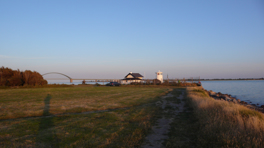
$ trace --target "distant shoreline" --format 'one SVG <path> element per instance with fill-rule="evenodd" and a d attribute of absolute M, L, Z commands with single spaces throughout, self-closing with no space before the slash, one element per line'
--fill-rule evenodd
<path fill-rule="evenodd" d="M 200 79 L 200 81 L 233 81 L 246 80 L 264 80 L 264 78 L 260 78 L 258 79 Z"/>

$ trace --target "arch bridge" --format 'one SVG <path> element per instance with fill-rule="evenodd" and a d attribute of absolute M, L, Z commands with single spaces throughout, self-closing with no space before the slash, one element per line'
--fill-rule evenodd
<path fill-rule="evenodd" d="M 64 74 L 56 72 L 48 72 L 50 73 L 46 73 L 41 76 L 43 76 L 49 74 L 57 74 L 62 75 L 70 79 L 70 83 L 74 82 L 72 81 L 74 80 L 70 77 Z"/>
<path fill-rule="evenodd" d="M 50 74 L 57 74 L 62 75 L 68 78 L 69 80 L 70 78 L 70 83 L 74 82 L 72 81 L 75 80 L 83 80 L 84 84 L 86 82 L 97 82 L 95 83 L 100 82 L 104 82 L 102 83 L 107 82 L 112 82 L 110 81 L 116 82 L 120 82 L 120 79 L 74 79 L 69 76 L 65 74 L 57 72 L 50 72 L 48 73 L 42 74 L 42 76 Z M 54 80 L 58 80 L 57 77 L 56 79 L 52 79 Z"/>

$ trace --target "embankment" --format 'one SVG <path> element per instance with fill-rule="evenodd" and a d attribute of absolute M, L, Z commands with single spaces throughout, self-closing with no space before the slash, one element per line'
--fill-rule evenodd
<path fill-rule="evenodd" d="M 223 94 L 220 92 L 217 93 L 212 91 L 213 90 L 210 90 L 208 91 L 202 88 L 201 89 L 203 90 L 211 97 L 217 100 L 225 101 L 230 102 L 237 104 L 238 104 L 248 107 L 248 108 L 256 110 L 263 113 L 264 111 L 264 105 L 258 106 L 255 104 L 249 104 L 246 102 L 231 96 L 232 95 L 227 94 Z"/>
<path fill-rule="evenodd" d="M 203 89 L 198 87 L 196 88 L 187 88 L 187 96 L 189 103 L 192 107 L 199 124 L 198 139 L 197 141 L 199 146 L 204 147 L 250 147 L 264 147 L 264 115 L 258 111 L 249 108 L 237 102 L 229 96 L 226 96 L 225 98 L 218 96 Z"/>

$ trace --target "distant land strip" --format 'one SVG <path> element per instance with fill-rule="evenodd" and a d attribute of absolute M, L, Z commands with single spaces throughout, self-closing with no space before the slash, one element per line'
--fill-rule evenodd
<path fill-rule="evenodd" d="M 222 81 L 235 80 L 264 80 L 264 78 L 245 78 L 231 79 L 220 79 L 214 78 L 216 79 L 200 79 L 200 81 Z"/>

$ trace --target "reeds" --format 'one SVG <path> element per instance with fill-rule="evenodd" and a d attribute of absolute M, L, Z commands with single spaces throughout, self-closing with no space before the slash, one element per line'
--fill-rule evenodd
<path fill-rule="evenodd" d="M 248 147 L 246 148 L 255 147 L 264 147 L 264 115 L 261 113 L 250 109 L 244 106 L 225 101 L 215 100 L 207 95 L 202 90 L 195 88 L 187 88 L 188 96 L 190 103 L 194 109 L 196 116 L 199 120 L 200 131 L 198 133 L 198 145 L 202 147 Z"/>

